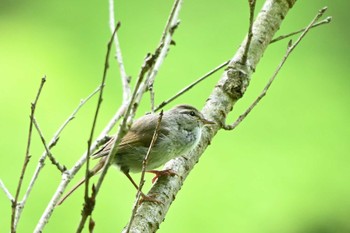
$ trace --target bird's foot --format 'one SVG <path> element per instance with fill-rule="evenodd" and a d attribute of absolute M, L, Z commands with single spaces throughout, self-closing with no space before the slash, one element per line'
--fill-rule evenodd
<path fill-rule="evenodd" d="M 151 170 L 147 171 L 147 172 L 155 174 L 155 176 L 152 180 L 152 184 L 153 183 L 160 177 L 163 176 L 171 176 L 178 175 L 171 169 L 168 169 L 164 170 Z"/>

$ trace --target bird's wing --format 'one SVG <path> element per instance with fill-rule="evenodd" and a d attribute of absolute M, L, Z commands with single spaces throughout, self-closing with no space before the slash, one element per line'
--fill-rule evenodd
<path fill-rule="evenodd" d="M 158 119 L 158 115 L 154 114 L 150 114 L 142 117 L 134 122 L 134 123 L 126 135 L 122 139 L 119 145 L 118 149 L 118 153 L 121 153 L 131 147 L 141 146 L 144 147 L 149 147 L 152 140 L 155 129 L 157 125 Z M 112 137 L 102 148 L 93 154 L 93 159 L 102 157 L 107 156 L 115 141 L 115 137 Z M 166 129 L 166 127 L 160 127 L 159 136 L 166 136 L 169 134 L 169 130 Z M 161 125 L 163 124 L 161 121 Z"/>

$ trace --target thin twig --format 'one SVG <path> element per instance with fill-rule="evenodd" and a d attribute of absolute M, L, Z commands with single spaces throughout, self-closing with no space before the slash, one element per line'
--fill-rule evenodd
<path fill-rule="evenodd" d="M 222 68 L 229 64 L 229 61 L 226 61 L 215 68 L 197 80 L 180 91 L 172 97 L 167 100 L 164 101 L 156 107 L 154 108 L 154 112 L 156 112 L 177 98 L 183 94 L 202 81 Z M 305 28 L 298 31 L 289 34 L 278 37 L 277 38 L 272 40 L 270 43 L 273 43 L 284 39 L 304 31 L 306 29 Z M 332 17 L 327 17 L 327 18 L 323 20 L 312 25 L 310 29 L 324 24 L 332 22 L 331 21 Z"/>
<path fill-rule="evenodd" d="M 112 159 L 114 154 L 116 153 L 117 149 L 122 137 L 128 132 L 127 123 L 134 105 L 139 105 L 135 104 L 135 100 L 136 94 L 139 89 L 143 79 L 145 72 L 150 68 L 147 64 L 150 59 L 146 58 L 144 66 L 142 68 L 130 101 L 127 105 L 123 115 L 124 117 L 116 135 L 116 139 L 108 155 L 107 156 L 105 164 L 101 170 L 101 174 L 97 182 L 96 186 L 93 187 L 93 191 L 91 197 L 85 197 L 85 201 L 82 213 L 82 216 L 78 226 L 77 232 L 81 232 L 83 228 L 88 217 L 88 216 L 92 217 L 91 216 L 93 210 L 96 197 L 99 191 L 103 181 L 106 175 Z M 87 177 L 89 177 L 89 173 L 87 173 Z M 87 162 L 87 157 L 86 160 Z"/>
<path fill-rule="evenodd" d="M 254 18 L 254 14 L 256 1 L 254 0 L 248 0 L 250 13 L 249 22 L 248 34 L 246 42 L 244 49 L 244 52 L 242 58 L 242 64 L 245 65 L 247 60 L 248 56 L 249 49 L 253 35 L 252 28 L 253 28 Z"/>
<path fill-rule="evenodd" d="M 138 76 L 134 90 L 125 111 L 124 118 L 120 126 L 116 135 L 116 139 L 108 155 L 100 176 L 98 180 L 94 192 L 96 195 L 90 198 L 95 198 L 98 193 L 103 181 L 109 167 L 114 154 L 116 153 L 118 145 L 122 137 L 127 131 L 127 122 L 134 117 L 137 108 L 146 89 L 147 85 L 143 82 L 145 74 L 148 72 L 152 73 L 148 77 L 145 82 L 151 78 L 155 79 L 156 72 L 164 59 L 169 47 L 171 41 L 171 37 L 167 34 L 164 39 L 165 41 L 164 45 L 158 48 L 157 49 L 154 55 L 148 54 L 145 59 Z M 173 18 L 172 22 L 174 21 L 174 17 L 177 20 L 181 0 L 175 1 L 180 3 L 177 4 L 177 10 L 175 10 L 173 14 Z M 170 29 L 169 32 L 171 34 L 174 32 Z M 153 69 L 150 71 L 151 67 Z M 171 24 L 172 26 L 175 24 Z"/>
<path fill-rule="evenodd" d="M 107 45 L 107 51 L 106 53 L 103 73 L 102 80 L 101 82 L 99 95 L 95 112 L 88 142 L 88 147 L 86 155 L 86 160 L 85 183 L 85 196 L 84 194 L 85 200 L 84 207 L 82 213 L 82 218 L 78 227 L 77 232 L 81 232 L 85 224 L 85 222 L 87 218 L 92 212 L 94 207 L 94 203 L 92 199 L 89 198 L 89 181 L 90 177 L 89 173 L 90 149 L 92 145 L 92 142 L 96 124 L 103 97 L 103 93 L 106 80 L 107 73 L 109 66 L 109 57 L 113 41 L 114 38 L 117 31 L 120 27 L 120 23 L 118 22 Z"/>
<path fill-rule="evenodd" d="M 134 117 L 137 108 L 140 101 L 145 90 L 146 85 L 142 85 L 143 83 L 144 77 L 147 72 L 151 72 L 146 81 L 152 78 L 154 79 L 156 73 L 155 69 L 160 67 L 161 62 L 159 60 L 160 56 L 163 60 L 167 52 L 163 49 L 168 50 L 168 46 L 161 46 L 161 48 L 157 49 L 154 55 L 148 54 L 145 59 L 137 79 L 135 87 L 131 97 L 124 115 L 124 118 L 119 128 L 113 145 L 108 155 L 100 176 L 98 180 L 93 194 L 90 199 L 93 201 L 98 193 L 109 167 L 114 154 L 116 153 L 119 143 L 123 135 L 127 132 L 128 128 L 126 128 L 128 121 Z M 170 43 L 171 37 L 167 36 L 165 38 L 166 43 L 164 44 L 170 45 Z M 79 225 L 80 226 L 86 221 L 86 217 L 82 217 L 81 221 Z M 174 15 L 174 17 L 178 15 L 178 9 Z M 176 2 L 182 2 L 180 0 Z M 151 67 L 153 69 L 150 71 Z M 79 226 L 78 230 L 81 228 Z"/>
<path fill-rule="evenodd" d="M 130 229 L 136 213 L 140 198 L 142 193 L 142 189 L 145 182 L 145 178 L 144 180 L 147 165 L 150 153 L 157 139 L 159 134 L 160 126 L 162 119 L 163 115 L 163 111 L 161 111 L 159 115 L 156 127 L 154 131 L 152 139 L 150 145 L 146 154 L 143 160 L 142 167 L 141 175 L 139 184 L 136 196 L 136 199 L 133 208 L 131 217 L 129 221 L 126 233 L 129 233 Z"/>
<path fill-rule="evenodd" d="M 271 44 L 278 41 L 282 40 L 297 34 L 305 31 L 305 28 L 301 29 L 297 31 L 290 33 L 289 34 L 280 36 L 270 41 L 270 45 Z M 320 26 L 324 24 L 330 23 L 332 19 L 332 16 L 331 18 L 330 16 L 325 19 L 319 22 L 315 22 L 310 28 L 310 29 L 313 28 Z"/>
<path fill-rule="evenodd" d="M 164 60 L 169 50 L 171 44 L 174 44 L 172 37 L 175 31 L 179 24 L 179 20 L 178 18 L 180 9 L 181 9 L 182 0 L 175 0 L 175 1 L 171 10 L 159 44 L 154 55 L 156 61 L 152 67 L 150 72 L 149 73 L 147 78 L 146 81 L 147 86 L 150 92 L 151 112 L 154 112 L 154 92 L 153 87 L 155 78 L 158 72 L 160 67 Z"/>
<path fill-rule="evenodd" d="M 75 163 L 71 169 L 63 173 L 61 181 L 51 199 L 41 217 L 34 231 L 36 233 L 41 233 L 49 220 L 54 210 L 56 205 L 60 199 L 64 191 L 67 187 L 69 183 L 75 175 L 80 169 L 84 164 L 86 160 L 86 152 L 84 152 L 80 159 Z M 124 102 L 118 110 L 117 110 L 115 114 L 91 146 L 90 151 L 94 151 L 100 143 L 112 129 L 119 120 L 125 113 L 127 106 Z"/>
<path fill-rule="evenodd" d="M 47 155 L 51 161 L 57 168 L 57 169 L 63 173 L 63 172 L 67 170 L 67 168 L 59 163 L 54 157 L 51 152 L 48 146 L 41 130 L 36 119 L 34 116 L 33 122 L 38 132 L 43 144 Z"/>
<path fill-rule="evenodd" d="M 50 150 L 53 146 L 55 146 L 63 129 L 67 126 L 69 122 L 73 120 L 78 112 L 84 105 L 87 102 L 96 94 L 100 91 L 101 87 L 99 86 L 90 94 L 84 99 L 82 99 L 77 107 L 67 119 L 55 133 L 48 146 L 49 146 Z"/>
<path fill-rule="evenodd" d="M 95 195 L 97 195 L 109 167 L 112 157 L 117 151 L 117 147 L 122 137 L 126 133 L 128 129 L 126 128 L 127 122 L 133 118 L 135 114 L 136 110 L 147 87 L 146 83 L 152 78 L 154 79 L 158 69 L 164 59 L 169 47 L 171 40 L 171 36 L 169 37 L 169 33 L 171 34 L 174 32 L 171 30 L 167 30 L 170 32 L 165 36 L 165 38 L 163 33 L 164 42 L 161 46 L 156 49 L 155 55 L 148 54 L 144 60 L 144 64 L 142 66 L 133 92 L 124 115 L 124 118 L 120 126 L 116 135 L 116 139 L 107 157 L 106 162 L 103 168 L 100 176 L 97 182 L 95 189 Z M 175 4 L 177 7 L 173 14 L 173 18 L 171 22 L 173 22 L 175 17 L 177 22 L 179 7 L 181 0 L 177 0 L 178 4 Z M 144 77 L 147 72 L 151 73 L 143 83 Z M 175 24 L 169 24 L 172 26 Z M 153 69 L 150 71 L 151 67 Z"/>
<path fill-rule="evenodd" d="M 116 51 L 115 52 L 115 57 L 117 61 L 118 64 L 121 77 L 122 86 L 123 90 L 123 103 L 127 102 L 131 94 L 130 83 L 130 79 L 128 75 L 126 73 L 124 64 L 120 45 L 118 37 L 118 36 L 117 32 L 114 37 L 114 42 Z M 112 33 L 115 28 L 115 24 L 114 5 L 114 0 L 109 0 L 109 22 L 111 33 Z"/>
<path fill-rule="evenodd" d="M 100 87 L 98 87 L 90 94 L 85 99 L 81 100 L 79 105 L 78 106 L 67 119 L 60 127 L 55 133 L 53 137 L 48 145 L 49 150 L 50 149 L 56 145 L 58 141 L 59 137 L 61 133 L 68 124 L 68 123 L 74 119 L 76 115 L 83 105 L 95 95 L 100 89 Z M 39 174 L 44 166 L 44 162 L 46 158 L 47 154 L 48 155 L 46 150 L 45 150 L 39 159 L 38 164 L 33 174 L 30 182 L 21 202 L 24 206 L 39 175 Z M 21 214 L 21 210 L 20 212 L 19 210 L 16 216 L 15 222 L 18 222 L 19 219 Z"/>
<path fill-rule="evenodd" d="M 33 122 L 36 106 L 37 103 L 41 93 L 43 87 L 46 81 L 46 76 L 44 76 L 41 80 L 41 82 L 35 99 L 33 103 L 31 103 L 31 107 L 30 122 L 28 136 L 26 150 L 25 156 L 17 188 L 14 200 L 12 203 L 11 227 L 11 232 L 16 232 L 15 218 L 16 218 L 17 213 L 17 208 L 18 200 L 20 192 L 22 185 L 24 175 L 31 156 L 30 155 L 30 149 L 32 136 Z"/>
<path fill-rule="evenodd" d="M 98 193 L 103 181 L 108 169 L 114 154 L 116 153 L 117 149 L 122 137 L 127 133 L 128 129 L 127 125 L 128 121 L 134 117 L 136 108 L 137 108 L 139 102 L 135 102 L 136 96 L 136 92 L 137 94 L 141 86 L 145 74 L 148 70 L 150 68 L 150 64 L 154 61 L 152 61 L 152 57 L 146 57 L 137 80 L 134 90 L 130 99 L 130 102 L 127 104 L 126 109 L 124 113 L 124 117 L 116 135 L 116 139 L 108 155 L 100 176 L 97 182 L 96 186 L 94 190 L 94 194 L 91 198 L 91 199 L 95 199 Z"/>
<path fill-rule="evenodd" d="M 186 87 L 184 88 L 172 97 L 164 101 L 154 109 L 155 112 L 161 109 L 168 104 L 174 100 L 188 91 L 196 85 L 222 68 L 229 64 L 229 61 L 226 61 L 210 71 L 192 83 Z"/>
<path fill-rule="evenodd" d="M 12 203 L 14 201 L 14 197 L 12 195 L 6 187 L 1 179 L 0 180 L 0 188 L 3 190 L 5 194 Z"/>
<path fill-rule="evenodd" d="M 286 53 L 275 71 L 273 75 L 268 82 L 261 93 L 257 98 L 242 115 L 240 115 L 236 121 L 231 125 L 225 125 L 222 127 L 226 130 L 232 130 L 236 128 L 247 116 L 251 111 L 260 101 L 266 94 L 272 83 L 275 79 L 277 75 L 285 63 L 287 59 L 291 53 L 296 47 L 312 27 L 315 22 L 324 14 L 327 9 L 327 7 L 323 7 L 311 22 L 304 30 L 295 43 L 289 42 Z"/>
<path fill-rule="evenodd" d="M 205 79 L 216 72 L 217 71 L 229 64 L 229 61 L 227 61 L 221 64 L 217 67 L 210 71 L 206 74 L 197 80 L 180 91 L 172 97 L 167 100 L 164 101 L 156 107 L 154 108 L 154 112 L 156 112 L 177 98 Z M 282 40 L 286 38 L 294 35 L 304 31 L 305 29 L 304 27 L 304 29 L 291 33 L 287 35 L 281 36 L 277 38 L 272 40 L 270 43 L 273 43 Z M 326 19 L 312 25 L 313 26 L 309 29 L 331 22 L 331 17 L 327 17 Z"/>

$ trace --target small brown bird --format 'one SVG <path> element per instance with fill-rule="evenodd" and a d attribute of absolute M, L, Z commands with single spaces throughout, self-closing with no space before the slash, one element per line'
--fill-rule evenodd
<path fill-rule="evenodd" d="M 179 105 L 165 112 L 164 112 L 159 128 L 157 140 L 151 149 L 147 163 L 146 171 L 157 174 L 153 180 L 162 175 L 175 174 L 170 170 L 158 171 L 152 170 L 164 164 L 169 160 L 187 153 L 193 149 L 198 143 L 201 137 L 202 132 L 202 128 L 206 125 L 215 123 L 205 119 L 202 113 L 195 108 L 189 105 Z M 120 169 L 128 178 L 137 189 L 138 187 L 128 172 L 134 173 L 141 172 L 144 158 L 146 155 L 156 128 L 158 123 L 159 115 L 155 113 L 144 116 L 136 120 L 126 135 L 122 139 L 118 147 L 118 151 L 113 157 L 112 163 Z M 116 138 L 112 137 L 102 148 L 93 154 L 93 159 L 101 158 L 91 172 L 91 176 L 97 174 L 103 167 L 107 157 Z M 59 205 L 86 180 L 84 178 L 69 192 L 61 199 L 57 205 Z M 143 197 L 147 199 L 147 196 L 143 193 Z"/>

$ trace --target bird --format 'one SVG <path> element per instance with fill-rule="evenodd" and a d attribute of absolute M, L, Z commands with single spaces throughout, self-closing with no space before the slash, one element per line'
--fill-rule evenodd
<path fill-rule="evenodd" d="M 119 168 L 126 176 L 130 180 L 134 187 L 138 189 L 138 186 L 132 178 L 129 173 L 137 173 L 142 171 L 143 162 L 151 143 L 155 131 L 158 124 L 158 136 L 150 151 L 146 167 L 146 171 L 156 175 L 152 182 L 162 175 L 174 175 L 175 173 L 170 169 L 159 171 L 154 169 L 177 157 L 188 153 L 196 147 L 201 137 L 204 126 L 210 125 L 215 123 L 206 119 L 201 112 L 191 105 L 182 104 L 176 106 L 169 110 L 164 112 L 159 124 L 159 115 L 160 114 L 154 113 L 147 114 L 136 120 L 122 139 L 118 146 L 117 152 L 112 156 L 112 164 Z M 90 176 L 94 176 L 102 169 L 117 137 L 114 136 L 108 141 L 97 151 L 92 156 L 93 159 L 101 159 L 90 172 Z M 81 185 L 85 182 L 85 177 L 79 182 L 56 204 L 59 205 Z M 153 200 L 142 193 L 141 193 L 145 200 Z"/>

